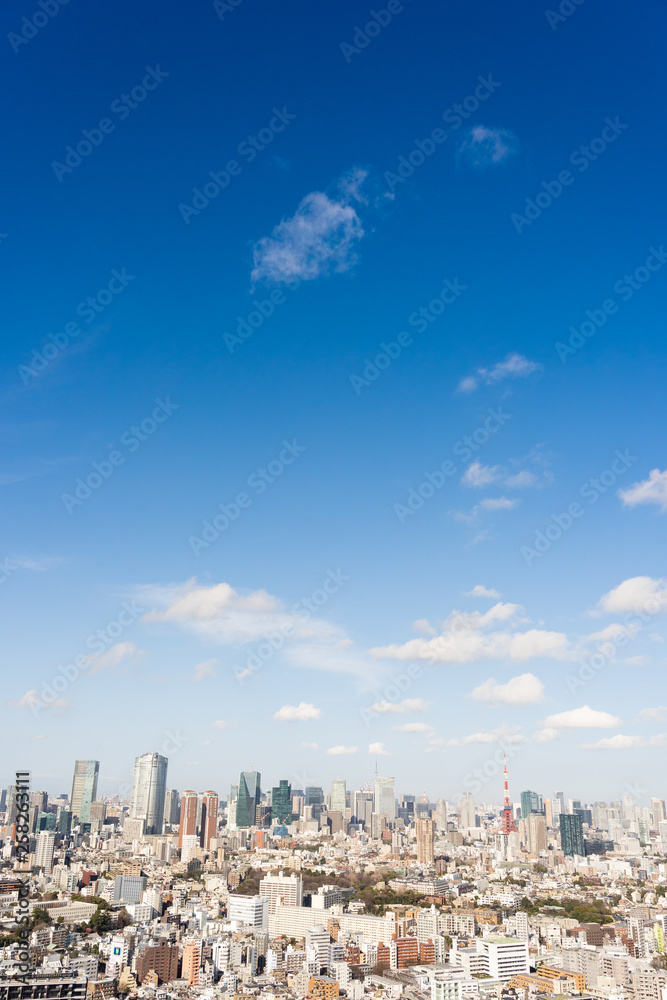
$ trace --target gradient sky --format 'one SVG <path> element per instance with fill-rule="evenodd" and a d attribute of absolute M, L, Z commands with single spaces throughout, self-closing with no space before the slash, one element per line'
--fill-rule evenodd
<path fill-rule="evenodd" d="M 664 104 L 664 9 L 653 0 L 628 5 L 587 0 L 565 18 L 539 5 L 443 4 L 417 0 L 372 8 L 359 2 L 273 4 L 262 0 L 194 4 L 66 3 L 46 18 L 36 0 L 11 0 L 3 9 L 6 156 L 0 247 L 4 274 L 2 527 L 5 785 L 17 769 L 32 769 L 34 787 L 69 792 L 74 758 L 100 758 L 100 792 L 114 795 L 130 780 L 133 756 L 155 749 L 168 753 L 170 787 L 217 788 L 224 797 L 240 769 L 259 768 L 266 787 L 287 776 L 296 787 L 344 776 L 356 788 L 378 770 L 396 776 L 397 790 L 456 799 L 486 764 L 480 800 L 501 801 L 497 741 L 511 748 L 511 785 L 588 800 L 667 794 L 655 754 L 667 745 L 664 637 L 667 468 L 664 439 L 664 302 L 667 232 L 659 123 Z"/>

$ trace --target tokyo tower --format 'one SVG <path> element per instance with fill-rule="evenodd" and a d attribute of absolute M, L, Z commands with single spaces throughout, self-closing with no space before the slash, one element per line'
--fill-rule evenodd
<path fill-rule="evenodd" d="M 501 826 L 501 834 L 509 834 L 517 831 L 513 815 L 512 807 L 509 796 L 508 785 L 508 780 L 506 762 L 506 756 L 504 759 L 504 804 L 502 821 Z"/>

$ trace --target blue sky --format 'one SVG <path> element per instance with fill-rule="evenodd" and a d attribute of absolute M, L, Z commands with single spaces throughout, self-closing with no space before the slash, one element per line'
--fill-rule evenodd
<path fill-rule="evenodd" d="M 32 768 L 35 787 L 68 791 L 75 757 L 101 759 L 100 791 L 112 795 L 128 781 L 135 754 L 167 748 L 170 786 L 227 789 L 240 769 L 255 765 L 267 786 L 286 776 L 297 786 L 343 776 L 356 787 L 378 769 L 396 776 L 397 789 L 456 799 L 486 764 L 480 799 L 500 800 L 495 756 L 511 747 L 512 786 L 588 799 L 666 794 L 658 776 L 646 787 L 655 751 L 667 743 L 664 674 L 667 467 L 661 418 L 664 407 L 663 299 L 667 269 L 664 187 L 655 130 L 664 90 L 658 47 L 666 15 L 654 1 L 636 7 L 630 46 L 624 6 L 587 0 L 567 16 L 540 6 L 510 10 L 472 2 L 452 9 L 424 0 L 371 8 L 358 2 L 280 7 L 260 0 L 198 5 L 46 5 L 21 1 L 5 6 L 2 84 L 17 97 L 4 111 L 6 197 L 0 224 L 4 273 L 2 534 L 6 784 L 17 768 Z"/>

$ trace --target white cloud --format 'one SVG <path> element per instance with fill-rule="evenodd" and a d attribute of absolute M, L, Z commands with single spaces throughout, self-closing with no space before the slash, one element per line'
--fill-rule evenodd
<path fill-rule="evenodd" d="M 292 722 L 293 721 L 309 721 L 321 719 L 323 712 L 312 704 L 301 701 L 298 705 L 285 705 L 276 712 L 273 717 L 275 720 Z"/>
<path fill-rule="evenodd" d="M 654 579 L 648 576 L 637 576 L 626 580 L 603 596 L 597 604 L 600 611 L 614 614 L 641 610 L 652 611 L 655 605 L 662 605 L 664 609 L 667 605 L 667 591 L 664 587 L 664 579 Z"/>
<path fill-rule="evenodd" d="M 319 748 L 319 744 L 315 742 L 302 742 L 301 746 L 305 749 L 318 750 Z"/>
<path fill-rule="evenodd" d="M 37 735 L 30 737 L 31 742 L 32 741 L 37 741 L 42 740 L 46 738 L 46 734 L 39 734 L 41 735 Z"/>
<path fill-rule="evenodd" d="M 650 471 L 648 480 L 636 482 L 627 489 L 618 491 L 618 495 L 625 506 L 632 507 L 642 504 L 653 504 L 659 506 L 662 512 L 667 510 L 667 470 L 661 471 L 657 468 Z"/>
<path fill-rule="evenodd" d="M 281 649 L 281 654 L 296 665 L 308 668 L 359 673 L 369 666 L 347 649 L 346 638 L 338 627 L 312 615 L 304 622 L 304 615 L 285 610 L 280 600 L 262 589 L 241 595 L 228 582 L 205 586 L 192 579 L 185 583 L 163 587 L 144 587 L 139 590 L 138 601 L 154 609 L 143 616 L 143 621 L 168 623 L 203 640 L 221 645 L 241 645 L 277 635 L 284 641 L 273 648 Z M 256 668 L 249 664 L 234 674 L 241 681 L 252 675 Z"/>
<path fill-rule="evenodd" d="M 480 368 L 475 376 L 468 376 L 459 383 L 458 391 L 468 393 L 477 389 L 480 383 L 492 385 L 509 378 L 523 378 L 543 369 L 542 365 L 528 359 L 517 352 L 508 354 L 504 360 L 497 363 L 488 369 Z"/>
<path fill-rule="evenodd" d="M 407 714 L 413 712 L 423 712 L 427 710 L 429 703 L 419 698 L 405 699 L 400 702 L 391 702 L 384 700 L 377 702 L 371 706 L 370 710 L 380 714 Z"/>
<path fill-rule="evenodd" d="M 340 745 L 336 745 L 328 749 L 325 754 L 335 756 L 342 755 L 352 755 L 358 753 L 358 747 Z"/>
<path fill-rule="evenodd" d="M 507 659 L 522 661 L 541 656 L 562 660 L 568 653 L 568 640 L 564 634 L 536 629 L 532 629 L 522 632 L 508 630 L 485 632 L 485 630 L 499 622 L 514 622 L 514 626 L 525 620 L 522 606 L 508 603 L 498 603 L 483 614 L 479 612 L 465 613 L 455 611 L 443 624 L 441 634 L 431 638 L 416 638 L 400 644 L 375 647 L 370 650 L 373 657 L 401 660 L 421 659 L 434 663 L 464 663 L 487 659 Z"/>
<path fill-rule="evenodd" d="M 513 677 L 505 683 L 499 683 L 493 678 L 487 680 L 473 690 L 470 696 L 474 700 L 499 704 L 525 706 L 539 703 L 544 700 L 544 683 L 531 673 L 527 673 Z"/>
<path fill-rule="evenodd" d="M 414 722 L 392 727 L 394 731 L 406 734 L 423 733 L 429 733 L 433 731 L 433 727 L 427 723 L 419 722 Z"/>
<path fill-rule="evenodd" d="M 533 487 L 539 485 L 539 479 L 535 474 L 527 470 L 523 470 L 518 473 L 507 477 L 505 480 L 505 485 L 510 488 L 518 489 L 522 488 Z"/>
<path fill-rule="evenodd" d="M 28 708 L 32 710 L 43 709 L 48 709 L 53 711 L 64 710 L 71 707 L 71 702 L 63 698 L 57 698 L 47 702 L 43 701 L 36 689 L 30 689 L 17 701 L 6 700 L 7 707 L 20 708 Z"/>
<path fill-rule="evenodd" d="M 552 728 L 545 728 L 534 733 L 532 738 L 535 742 L 542 743 L 546 743 L 551 742 L 560 736 L 559 730 Z"/>
<path fill-rule="evenodd" d="M 89 673 L 94 674 L 105 668 L 114 668 L 120 665 L 123 661 L 143 655 L 143 651 L 139 650 L 134 642 L 122 642 L 116 644 L 101 654 L 94 654 L 87 658 L 89 663 Z"/>
<path fill-rule="evenodd" d="M 474 461 L 466 470 L 461 480 L 462 485 L 470 487 L 483 487 L 496 481 L 500 476 L 500 466 L 487 466 L 483 465 L 478 461 Z"/>
<path fill-rule="evenodd" d="M 601 739 L 596 744 L 582 744 L 583 749 L 604 750 L 617 750 L 651 748 L 665 748 L 667 745 L 667 733 L 662 733 L 645 740 L 638 736 L 631 736 L 618 734 L 613 737 Z"/>
<path fill-rule="evenodd" d="M 370 755 L 381 756 L 387 756 L 391 754 L 385 748 L 382 742 L 369 743 L 368 752 Z"/>
<path fill-rule="evenodd" d="M 595 710 L 586 705 L 579 708 L 566 711 L 549 716 L 544 723 L 544 728 L 562 729 L 581 728 L 617 728 L 621 723 L 621 719 L 605 711 Z"/>
<path fill-rule="evenodd" d="M 433 636 L 437 634 L 437 630 L 431 626 L 427 619 L 418 619 L 413 624 L 413 629 L 421 634 Z"/>
<path fill-rule="evenodd" d="M 199 682 L 209 677 L 215 677 L 216 673 L 215 666 L 218 662 L 217 658 L 213 658 L 195 665 L 194 673 L 189 679 L 194 682 Z"/>
<path fill-rule="evenodd" d="M 232 728 L 234 722 L 225 720 L 217 720 L 212 723 L 212 728 L 222 730 L 226 730 Z"/>
<path fill-rule="evenodd" d="M 667 706 L 655 706 L 644 709 L 639 712 L 640 717 L 649 720 L 663 720 L 667 718 Z"/>
<path fill-rule="evenodd" d="M 514 744 L 519 745 L 527 742 L 527 738 L 518 731 L 518 726 L 510 729 L 504 726 L 490 731 L 479 731 L 462 738 L 453 738 L 445 741 L 445 745 L 449 747 L 459 747 L 478 744 L 492 744 L 501 741 L 506 744 Z"/>
<path fill-rule="evenodd" d="M 625 636 L 629 637 L 633 635 L 636 630 L 636 626 L 629 626 L 618 623 L 613 623 L 600 630 L 597 632 L 593 633 L 586 637 L 587 641 L 605 642 L 609 640 L 614 641 L 621 637 Z"/>
<path fill-rule="evenodd" d="M 483 585 L 475 585 L 471 591 L 467 592 L 466 596 L 495 598 L 498 599 L 502 596 L 498 591 L 492 588 L 488 588 Z"/>
<path fill-rule="evenodd" d="M 262 281 L 284 283 L 294 279 L 312 280 L 324 274 L 349 270 L 358 260 L 353 246 L 364 236 L 363 226 L 350 200 L 363 201 L 358 191 L 366 175 L 363 171 L 356 171 L 340 179 L 337 196 L 332 198 L 323 192 L 312 192 L 302 200 L 293 216 L 282 220 L 274 229 L 271 236 L 262 238 L 254 245 L 254 266 L 251 277 L 253 282 Z"/>
<path fill-rule="evenodd" d="M 482 170 L 506 162 L 518 151 L 518 139 L 510 130 L 480 125 L 475 125 L 467 130 L 460 141 L 457 149 L 459 160 L 474 169 Z"/>
<path fill-rule="evenodd" d="M 457 520 L 472 524 L 476 522 L 481 512 L 508 510 L 514 509 L 520 502 L 518 499 L 510 499 L 503 496 L 496 498 L 485 498 L 478 503 L 469 511 L 457 511 L 455 510 L 447 512 Z"/>

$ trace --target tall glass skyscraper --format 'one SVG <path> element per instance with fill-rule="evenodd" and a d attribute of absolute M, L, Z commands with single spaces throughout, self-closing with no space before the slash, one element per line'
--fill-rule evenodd
<path fill-rule="evenodd" d="M 292 816 L 291 786 L 287 780 L 280 780 L 278 786 L 272 789 L 271 806 L 271 819 L 272 823 L 283 824 L 291 823 Z"/>
<path fill-rule="evenodd" d="M 331 785 L 331 811 L 336 811 L 341 812 L 344 817 L 347 803 L 346 800 L 347 796 L 346 791 L 346 781 L 343 779 L 333 779 Z"/>
<path fill-rule="evenodd" d="M 374 812 L 387 820 L 394 820 L 396 817 L 396 806 L 394 777 L 381 777 L 376 775 L 375 780 L 375 805 Z"/>
<path fill-rule="evenodd" d="M 236 826 L 240 828 L 247 828 L 256 825 L 256 816 L 261 797 L 261 773 L 253 771 L 240 773 L 236 811 Z"/>
<path fill-rule="evenodd" d="M 582 817 L 578 815 L 561 814 L 559 820 L 560 827 L 561 847 L 565 856 L 576 856 L 585 857 L 585 850 L 583 834 L 583 824 Z"/>
<path fill-rule="evenodd" d="M 96 799 L 99 770 L 99 761 L 93 760 L 79 760 L 75 761 L 70 808 L 73 824 L 90 822 L 90 805 Z"/>
<path fill-rule="evenodd" d="M 168 759 L 155 751 L 135 758 L 130 805 L 130 818 L 145 820 L 145 834 L 161 834 L 163 830 L 164 804 L 165 801 Z"/>

